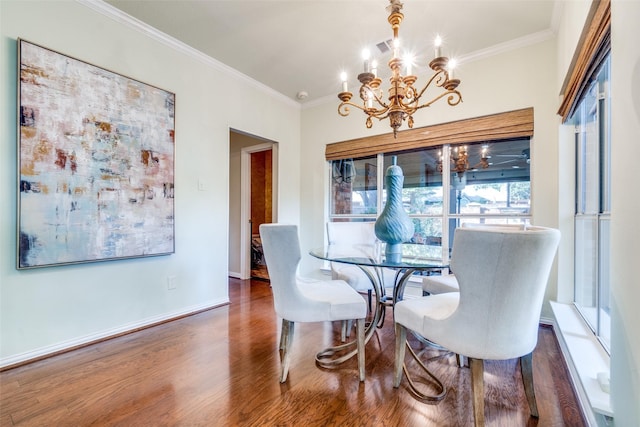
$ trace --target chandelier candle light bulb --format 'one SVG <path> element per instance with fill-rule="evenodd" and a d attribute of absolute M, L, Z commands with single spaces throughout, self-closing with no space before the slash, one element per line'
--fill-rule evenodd
<path fill-rule="evenodd" d="M 413 56 L 409 54 L 408 54 L 404 56 L 403 63 L 404 61 L 406 71 L 406 75 L 409 76 L 412 74 L 412 68 Z"/>
<path fill-rule="evenodd" d="M 454 78 L 454 71 L 457 65 L 457 61 L 455 59 L 451 59 L 448 63 L 448 68 L 449 78 L 450 80 Z"/>
<path fill-rule="evenodd" d="M 394 46 L 393 53 L 393 59 L 398 58 L 399 54 L 400 42 L 398 38 L 396 36 L 393 40 L 393 48 Z"/>
<path fill-rule="evenodd" d="M 442 40 L 440 36 L 441 35 L 437 35 L 435 41 L 434 39 L 435 54 L 434 58 L 438 58 L 442 56 L 441 54 L 441 50 Z"/>
<path fill-rule="evenodd" d="M 456 106 L 462 101 L 462 97 L 457 88 L 461 81 L 453 78 L 453 71 L 454 61 L 441 56 L 441 49 L 442 39 L 438 36 L 435 42 L 435 50 L 436 58 L 429 63 L 429 67 L 434 74 L 426 80 L 426 85 L 421 89 L 413 86 L 419 78 L 413 74 L 413 57 L 406 57 L 400 60 L 400 45 L 398 33 L 404 16 L 401 12 L 403 6 L 400 0 L 389 0 L 390 4 L 387 9 L 391 12 L 387 21 L 391 24 L 393 35 L 393 57 L 389 60 L 388 65 L 391 70 L 390 85 L 388 91 L 380 87 L 382 82 L 378 75 L 377 62 L 371 60 L 368 48 L 363 52 L 364 64 L 364 72 L 357 75 L 361 86 L 358 93 L 362 103 L 350 102 L 354 94 L 348 91 L 345 73 L 342 79 L 342 92 L 337 95 L 341 101 L 338 107 L 338 112 L 342 117 L 350 114 L 350 107 L 354 107 L 363 111 L 367 117 L 365 122 L 366 128 L 371 128 L 373 124 L 372 118 L 383 120 L 388 118 L 395 138 L 401 125 L 405 120 L 409 128 L 413 128 L 414 121 L 413 115 L 417 110 L 428 107 L 437 101 L 444 98 L 450 106 Z M 425 101 L 427 92 L 433 98 Z M 402 75 L 403 70 L 407 75 Z"/>
<path fill-rule="evenodd" d="M 369 63 L 370 57 L 370 52 L 368 49 L 364 49 L 362 53 L 362 55 L 364 62 L 364 71 L 365 73 L 369 73 L 370 71 L 370 61 Z"/>

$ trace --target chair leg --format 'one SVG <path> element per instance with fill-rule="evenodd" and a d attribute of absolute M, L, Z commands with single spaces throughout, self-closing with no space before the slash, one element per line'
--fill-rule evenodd
<path fill-rule="evenodd" d="M 457 364 L 460 368 L 464 368 L 465 367 L 467 363 L 466 356 L 459 354 L 456 353 L 456 358 Z"/>
<path fill-rule="evenodd" d="M 534 386 L 533 376 L 532 361 L 532 353 L 528 353 L 530 354 L 520 357 L 520 363 L 521 371 L 525 392 L 529 406 L 531 415 L 536 418 L 540 417 L 539 416 L 535 395 Z"/>
<path fill-rule="evenodd" d="M 484 390 L 483 375 L 484 371 L 482 359 L 468 358 L 471 372 L 471 379 L 475 426 L 478 427 L 482 427 L 485 425 L 484 412 Z"/>
<path fill-rule="evenodd" d="M 350 337 L 351 330 L 353 325 L 353 321 L 351 320 L 344 320 L 342 321 L 341 330 L 341 341 L 345 343 L 346 339 Z"/>
<path fill-rule="evenodd" d="M 361 319 L 357 319 L 356 327 L 357 337 L 357 347 L 358 359 L 359 377 L 361 382 L 365 380 L 365 318 Z"/>
<path fill-rule="evenodd" d="M 345 342 L 347 337 L 348 320 L 344 320 L 342 321 L 341 322 L 341 342 Z"/>
<path fill-rule="evenodd" d="M 281 335 L 281 348 L 282 352 L 281 365 L 281 370 L 280 383 L 286 382 L 290 361 L 290 351 L 292 343 L 294 331 L 294 322 L 283 319 Z"/>
<path fill-rule="evenodd" d="M 407 332 L 406 328 L 398 323 L 395 323 L 395 333 L 396 337 L 395 348 L 394 379 L 393 387 L 398 388 L 402 379 L 404 361 L 405 357 L 406 347 L 406 342 Z"/>
<path fill-rule="evenodd" d="M 281 331 L 281 337 L 279 346 L 279 350 L 284 350 L 286 347 L 286 342 L 288 331 L 289 324 L 287 320 L 283 319 L 282 318 Z"/>

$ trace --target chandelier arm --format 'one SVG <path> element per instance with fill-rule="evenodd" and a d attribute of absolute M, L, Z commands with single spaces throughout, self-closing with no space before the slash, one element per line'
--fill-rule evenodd
<path fill-rule="evenodd" d="M 371 91 L 372 95 L 373 93 L 374 98 L 379 105 L 386 111 L 389 109 L 389 104 L 385 103 L 383 99 L 377 95 L 374 91 Z"/>
<path fill-rule="evenodd" d="M 447 103 L 451 106 L 455 106 L 462 102 L 462 97 L 460 93 L 456 90 L 454 90 L 450 91 L 451 95 L 447 98 Z"/>
<path fill-rule="evenodd" d="M 376 118 L 380 121 L 381 121 L 389 117 L 389 111 L 387 110 L 384 112 L 379 113 L 385 115 L 374 115 L 372 116 Z"/>
<path fill-rule="evenodd" d="M 416 96 L 416 99 L 419 99 L 434 82 L 436 87 L 441 87 L 447 82 L 448 76 L 444 70 L 440 70 L 432 75 L 429 80 Z"/>
<path fill-rule="evenodd" d="M 352 106 L 366 112 L 365 108 L 359 105 L 349 101 L 344 101 L 346 102 L 341 102 L 338 107 L 338 112 L 341 116 L 345 117 L 349 115 L 350 111 L 349 106 Z"/>
<path fill-rule="evenodd" d="M 402 111 L 407 115 L 405 116 L 410 116 L 414 114 L 414 113 L 421 107 L 417 105 L 417 102 L 413 101 L 410 103 L 406 104 L 401 101 Z"/>
<path fill-rule="evenodd" d="M 370 116 L 379 119 L 377 120 L 382 120 L 388 117 L 389 115 L 389 111 L 387 108 L 386 110 L 376 111 L 375 113 L 369 114 Z"/>
<path fill-rule="evenodd" d="M 349 101 L 347 102 L 342 102 L 338 107 L 338 112 L 341 116 L 345 117 L 349 115 L 350 111 L 349 106 L 352 106 L 364 112 L 369 116 L 381 120 L 388 117 L 389 107 L 387 106 L 381 109 L 365 108 L 355 103 Z"/>
<path fill-rule="evenodd" d="M 415 107 L 415 110 L 421 109 L 429 106 L 448 95 L 449 95 L 447 101 L 449 105 L 454 106 L 460 103 L 462 100 L 461 94 L 456 90 L 451 90 L 453 91 L 448 91 L 441 94 L 434 98 L 428 102 L 422 105 Z"/>
<path fill-rule="evenodd" d="M 413 114 L 416 111 L 419 104 L 419 97 L 414 96 L 411 101 L 406 103 L 402 100 L 399 100 L 399 103 L 403 110 L 404 111 L 409 115 Z"/>

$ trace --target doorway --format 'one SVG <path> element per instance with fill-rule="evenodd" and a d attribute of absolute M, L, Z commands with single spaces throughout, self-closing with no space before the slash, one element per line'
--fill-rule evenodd
<path fill-rule="evenodd" d="M 252 266 L 255 277 L 262 279 L 268 278 L 261 253 L 261 244 L 259 234 L 259 224 L 277 221 L 277 143 L 231 129 L 230 134 L 229 202 L 229 276 L 245 280 L 252 277 Z"/>
<path fill-rule="evenodd" d="M 259 232 L 259 228 L 261 224 L 274 222 L 272 220 L 272 148 L 264 150 L 250 153 L 250 216 L 251 238 L 251 256 L 250 277 L 253 279 L 268 280 L 269 279 L 263 254 L 261 238 Z"/>

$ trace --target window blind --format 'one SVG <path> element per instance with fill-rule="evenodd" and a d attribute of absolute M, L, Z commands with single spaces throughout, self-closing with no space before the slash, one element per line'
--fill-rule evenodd
<path fill-rule="evenodd" d="M 325 156 L 327 161 L 371 156 L 380 153 L 386 153 L 415 150 L 437 145 L 502 140 L 507 139 L 533 136 L 534 123 L 533 118 L 533 107 L 501 113 L 407 130 L 398 133 L 396 140 L 391 133 L 328 144 L 325 150 Z"/>
<path fill-rule="evenodd" d="M 570 66 L 561 91 L 563 98 L 558 113 L 564 122 L 572 115 L 589 83 L 590 79 L 595 75 L 597 68 L 610 49 L 610 33 L 611 23 L 610 0 L 594 0 L 589 13 L 575 53 Z"/>

